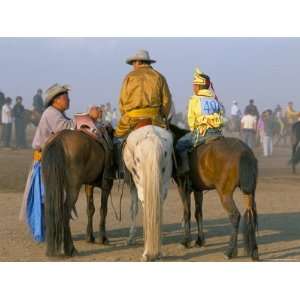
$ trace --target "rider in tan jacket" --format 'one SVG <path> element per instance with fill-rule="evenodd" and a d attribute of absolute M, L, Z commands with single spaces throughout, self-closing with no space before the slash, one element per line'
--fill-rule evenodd
<path fill-rule="evenodd" d="M 136 126 L 141 119 L 151 119 L 151 124 L 163 127 L 165 127 L 165 119 L 169 114 L 172 102 L 170 93 L 167 82 L 163 75 L 162 75 L 151 67 L 151 63 L 156 62 L 150 58 L 148 52 L 144 50 L 140 50 L 134 57 L 128 59 L 127 63 L 133 66 L 133 70 L 124 79 L 121 91 L 119 106 L 121 117 L 116 129 L 115 134 L 116 137 L 123 137 L 128 135 Z"/>

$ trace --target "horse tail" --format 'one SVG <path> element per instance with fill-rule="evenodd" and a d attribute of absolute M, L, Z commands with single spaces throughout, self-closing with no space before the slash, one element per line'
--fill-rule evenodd
<path fill-rule="evenodd" d="M 257 179 L 258 172 L 257 161 L 253 154 L 249 151 L 245 151 L 241 154 L 239 168 L 240 183 L 240 187 L 243 193 L 247 194 L 251 194 L 255 191 L 256 187 Z"/>
<path fill-rule="evenodd" d="M 46 236 L 47 249 L 46 254 L 49 256 L 56 256 L 60 254 L 62 246 L 64 233 L 64 207 L 65 185 L 65 154 L 61 138 L 56 138 L 49 144 L 48 144 L 43 152 L 42 164 L 43 176 L 45 187 L 45 214 Z"/>
<path fill-rule="evenodd" d="M 258 250 L 256 240 L 256 232 L 258 228 L 258 222 L 256 206 L 255 197 L 255 192 L 254 192 L 250 195 L 245 195 L 246 203 L 247 203 L 245 212 L 243 216 L 243 230 L 244 246 L 246 254 L 252 258 L 252 260 L 258 260 Z"/>
<path fill-rule="evenodd" d="M 160 168 L 163 156 L 163 147 L 161 141 L 156 137 L 150 139 L 146 139 L 141 144 L 141 148 L 148 149 L 147 153 L 145 150 L 144 162 L 142 166 L 144 206 L 144 232 L 145 248 L 143 256 L 145 260 L 152 260 L 156 258 L 160 255 L 161 239 L 162 210 L 161 199 L 161 180 L 162 176 Z"/>
<path fill-rule="evenodd" d="M 300 150 L 298 146 L 300 141 L 300 122 L 296 122 L 298 123 L 293 124 L 291 134 L 292 153 L 292 156 L 290 160 L 289 159 L 289 164 L 291 164 L 293 168 L 293 169 L 294 174 L 296 170 L 295 168 L 296 164 L 298 164 L 300 160 Z"/>
<path fill-rule="evenodd" d="M 243 234 L 245 246 L 245 250 L 248 255 L 254 260 L 258 260 L 258 253 L 256 239 L 256 233 L 258 226 L 257 214 L 255 198 L 255 194 L 257 179 L 258 172 L 257 161 L 253 154 L 251 156 L 249 151 L 242 153 L 240 160 L 240 187 L 244 195 L 246 202 L 246 209 L 243 218 Z"/>
<path fill-rule="evenodd" d="M 300 159 L 300 148 L 298 147 L 296 146 L 298 145 L 293 145 L 293 148 L 292 157 L 289 161 L 289 165 L 293 165 L 291 166 L 295 167 L 295 165 L 299 163 Z"/>

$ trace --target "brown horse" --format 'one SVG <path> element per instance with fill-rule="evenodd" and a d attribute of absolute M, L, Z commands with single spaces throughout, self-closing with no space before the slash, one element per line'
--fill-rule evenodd
<path fill-rule="evenodd" d="M 77 252 L 73 244 L 70 227 L 70 220 L 72 211 L 76 212 L 75 206 L 81 186 L 85 183 L 88 206 L 87 210 L 88 214 L 87 237 L 87 242 L 94 242 L 93 229 L 93 216 L 95 209 L 93 202 L 93 187 L 100 187 L 102 190 L 101 196 L 100 221 L 100 230 L 99 235 L 100 243 L 104 244 L 108 242 L 105 225 L 106 221 L 108 199 L 113 183 L 113 179 L 103 182 L 103 175 L 105 167 L 105 150 L 103 145 L 90 136 L 80 131 L 68 130 L 63 130 L 56 135 L 46 146 L 43 152 L 42 164 L 43 180 L 45 187 L 45 218 L 46 232 L 47 256 L 56 256 L 61 254 L 62 246 L 63 245 L 64 254 L 68 256 L 74 256 Z"/>
<path fill-rule="evenodd" d="M 300 142 L 300 120 L 292 125 L 291 134 L 292 152 L 292 157 L 290 161 L 290 163 L 292 166 L 292 170 L 295 175 L 296 172 L 296 165 L 299 163 L 300 159 L 300 150 L 299 146 Z"/>
<path fill-rule="evenodd" d="M 203 192 L 209 190 L 217 190 L 223 207 L 229 215 L 229 219 L 232 225 L 232 232 L 227 251 L 225 252 L 225 256 L 229 259 L 237 256 L 237 243 L 238 231 L 240 220 L 240 214 L 235 204 L 233 197 L 233 193 L 238 186 L 241 189 L 246 206 L 246 210 L 244 214 L 244 227 L 243 229 L 246 253 L 254 260 L 258 260 L 258 252 L 256 240 L 257 216 L 255 197 L 258 170 L 257 161 L 251 149 L 239 139 L 233 138 L 222 137 L 218 139 L 194 148 L 190 154 L 190 169 L 189 176 L 192 190 L 183 178 L 178 178 L 174 175 L 176 183 L 177 182 L 184 209 L 185 237 L 183 244 L 188 248 L 192 245 L 190 228 L 191 210 L 191 191 L 194 191 L 195 205 L 195 217 L 197 222 L 198 232 L 198 237 L 196 243 L 199 247 L 204 245 L 204 238 L 202 220 L 203 219 L 202 212 Z M 175 141 L 187 133 L 188 131 L 180 129 L 173 125 L 169 126 L 175 136 Z"/>
<path fill-rule="evenodd" d="M 35 110 L 31 110 L 25 109 L 25 118 L 24 116 L 25 129 L 29 124 L 33 124 L 36 128 L 37 127 L 41 118 L 42 114 Z"/>

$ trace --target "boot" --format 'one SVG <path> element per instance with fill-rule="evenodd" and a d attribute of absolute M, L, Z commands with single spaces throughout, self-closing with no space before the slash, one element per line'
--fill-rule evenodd
<path fill-rule="evenodd" d="M 189 172 L 190 169 L 189 164 L 189 158 L 188 153 L 189 152 L 185 151 L 179 154 L 179 156 L 180 158 L 177 170 L 177 176 L 179 177 L 184 175 Z"/>
<path fill-rule="evenodd" d="M 117 174 L 116 178 L 119 179 L 124 179 L 124 168 L 122 156 L 122 143 L 114 143 L 113 156 L 114 154 L 114 170 L 115 170 Z"/>

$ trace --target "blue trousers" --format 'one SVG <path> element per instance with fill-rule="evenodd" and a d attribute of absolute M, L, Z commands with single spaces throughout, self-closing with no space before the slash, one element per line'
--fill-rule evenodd
<path fill-rule="evenodd" d="M 180 154 L 193 148 L 201 144 L 206 142 L 204 141 L 210 137 L 213 137 L 222 136 L 222 131 L 219 129 L 207 129 L 206 133 L 204 136 L 200 136 L 195 132 L 190 132 L 185 135 L 178 140 L 176 145 L 175 148 L 176 152 Z"/>
<path fill-rule="evenodd" d="M 182 153 L 189 150 L 193 147 L 194 143 L 194 137 L 192 132 L 189 132 L 178 140 L 176 144 L 175 149 L 177 153 Z"/>

